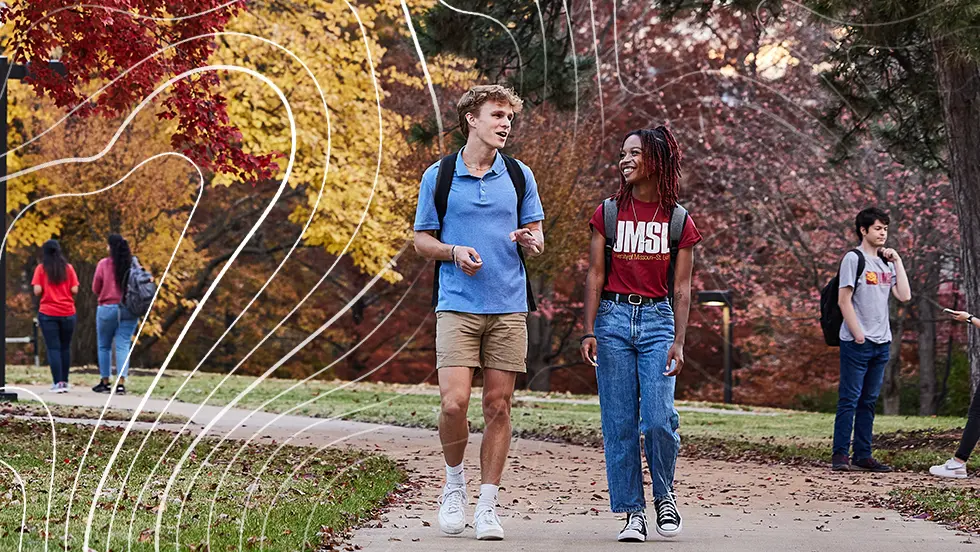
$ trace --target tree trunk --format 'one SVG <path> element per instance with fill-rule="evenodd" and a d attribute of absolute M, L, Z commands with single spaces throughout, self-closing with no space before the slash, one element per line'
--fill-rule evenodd
<path fill-rule="evenodd" d="M 898 306 L 895 319 L 895 323 L 892 327 L 893 337 L 890 348 L 890 357 L 885 369 L 882 393 L 884 400 L 884 414 L 895 415 L 900 413 L 901 381 L 900 375 L 901 369 L 901 346 L 907 312 L 906 307 Z"/>
<path fill-rule="evenodd" d="M 91 290 L 96 265 L 83 262 L 73 262 L 72 266 L 74 267 L 79 280 L 79 292 L 75 299 L 76 313 L 76 327 L 73 335 L 71 349 L 71 366 L 98 365 L 98 345 L 96 327 L 96 311 L 98 304 L 97 298 Z"/>
<path fill-rule="evenodd" d="M 949 159 L 949 174 L 957 206 L 959 223 L 963 288 L 966 298 L 966 310 L 972 313 L 980 313 L 980 64 L 967 58 L 953 49 L 949 38 L 939 38 L 936 43 L 936 56 L 939 79 L 939 90 L 944 112 L 944 123 L 948 141 Z M 971 388 L 975 390 L 980 382 L 980 332 L 970 330 L 968 351 L 971 371 Z"/>
<path fill-rule="evenodd" d="M 924 263 L 919 264 L 926 269 L 926 279 L 923 287 L 917 299 L 919 321 L 918 326 L 919 391 L 920 406 L 919 415 L 936 415 L 938 410 L 937 376 L 936 367 L 936 311 L 935 306 L 938 302 L 939 256 L 936 252 L 927 256 Z"/>
<path fill-rule="evenodd" d="M 553 327 L 551 319 L 540 312 L 530 313 L 527 320 L 528 340 L 527 369 L 527 388 L 536 391 L 550 391 L 550 371 L 547 360 L 552 348 Z M 532 286 L 535 290 L 536 298 L 540 301 L 551 294 L 552 288 L 551 283 L 543 283 L 543 277 L 539 277 L 532 280 Z"/>

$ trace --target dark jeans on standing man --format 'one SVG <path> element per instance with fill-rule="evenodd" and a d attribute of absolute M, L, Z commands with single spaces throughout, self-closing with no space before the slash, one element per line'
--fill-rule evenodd
<path fill-rule="evenodd" d="M 850 448 L 851 434 L 853 429 L 853 460 L 863 460 L 872 457 L 872 435 L 876 404 L 882 385 L 885 367 L 888 362 L 890 354 L 890 342 L 876 343 L 867 340 L 861 344 L 851 341 L 840 341 L 840 371 L 839 396 L 834 428 L 833 447 L 833 455 L 847 455 Z"/>
<path fill-rule="evenodd" d="M 64 317 L 58 316 L 50 316 L 39 312 L 38 322 L 43 335 L 47 351 L 47 356 L 51 371 L 53 383 L 67 382 L 70 364 L 70 346 L 76 323 L 76 315 Z"/>
<path fill-rule="evenodd" d="M 963 433 L 959 447 L 956 452 L 955 457 L 964 461 L 968 461 L 980 437 L 980 391 L 974 394 L 969 409 L 967 423 Z"/>

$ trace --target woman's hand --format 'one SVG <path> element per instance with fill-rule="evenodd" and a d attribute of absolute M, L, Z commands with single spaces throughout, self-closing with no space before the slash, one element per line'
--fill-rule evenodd
<path fill-rule="evenodd" d="M 597 350 L 597 341 L 595 337 L 588 337 L 584 339 L 583 338 L 580 349 L 583 359 L 594 367 L 597 366 L 596 358 Z"/>
<path fill-rule="evenodd" d="M 664 375 L 671 377 L 678 375 L 682 371 L 684 364 L 684 358 L 683 345 L 676 343 L 673 343 L 668 352 L 667 359 L 667 365 L 665 369 Z M 671 370 L 671 364 L 672 360 L 676 362 Z"/>

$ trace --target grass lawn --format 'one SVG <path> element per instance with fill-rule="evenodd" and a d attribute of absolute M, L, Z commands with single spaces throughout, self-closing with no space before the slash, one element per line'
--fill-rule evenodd
<path fill-rule="evenodd" d="M 980 532 L 980 491 L 972 488 L 948 487 L 929 487 L 930 488 L 896 490 L 892 492 L 889 506 L 899 510 L 906 514 L 922 519 L 929 519 L 945 523 L 953 527 L 974 533 Z"/>
<path fill-rule="evenodd" d="M 834 414 L 679 402 L 683 454 L 722 458 L 756 458 L 765 460 L 829 463 Z M 261 408 L 268 411 L 320 417 L 332 417 L 396 425 L 436 428 L 440 399 L 432 386 L 369 384 L 344 386 L 342 382 L 314 380 L 300 385 L 294 380 L 268 379 L 238 402 L 240 408 Z M 951 456 L 964 420 L 959 418 L 891 416 L 878 416 L 876 420 L 876 457 L 901 469 L 920 471 Z M 549 402 L 544 394 L 517 392 L 511 417 L 515 433 L 526 437 L 591 445 L 601 445 L 600 413 L 594 397 L 568 397 L 590 403 Z M 208 404 L 227 405 L 255 379 L 233 376 L 218 388 L 223 374 L 196 373 L 178 395 L 179 400 L 199 404 L 217 387 Z M 153 391 L 153 397 L 170 398 L 185 380 L 187 372 L 166 373 Z M 45 374 L 29 368 L 8 368 L 8 377 L 12 383 L 44 382 Z M 144 394 L 153 378 L 145 373 L 135 373 L 126 383 L 131 394 Z M 482 409 L 478 397 L 473 397 L 469 411 L 471 427 L 476 431 L 483 428 Z M 81 374 L 72 378 L 87 384 L 86 377 L 94 384 L 97 376 Z M 688 411 L 684 407 L 695 407 L 709 411 Z"/>
<path fill-rule="evenodd" d="M 101 408 L 94 408 L 53 404 L 48 404 L 46 409 L 39 403 L 21 400 L 13 403 L 0 403 L 0 416 L 47 417 L 49 412 L 55 418 L 61 418 L 95 420 L 101 415 L 103 420 L 118 421 L 129 421 L 132 417 L 132 411 L 117 409 L 107 409 L 103 415 Z M 163 423 L 175 423 L 184 424 L 188 419 L 184 416 L 165 412 L 158 422 Z M 137 422 L 154 422 L 157 418 L 156 413 L 142 412 L 137 417 Z M 23 400 L 30 397 L 22 397 Z"/>
<path fill-rule="evenodd" d="M 222 446 L 203 471 L 193 489 L 186 488 L 215 441 L 203 441 L 181 471 L 164 509 L 160 543 L 163 550 L 173 550 L 178 531 L 181 550 L 236 550 L 240 541 L 248 548 L 288 551 L 327 548 L 337 535 L 374 511 L 405 477 L 392 460 L 353 450 L 328 449 L 317 454 L 315 449 L 286 447 L 273 457 L 274 446 L 253 446 L 237 460 L 221 487 L 217 483 L 237 447 Z M 109 428 L 100 429 L 85 461 L 69 515 L 67 511 L 68 501 L 92 428 L 67 424 L 57 424 L 57 453 L 54 462 L 54 484 L 49 493 L 52 459 L 49 422 L 18 420 L 0 417 L 0 458 L 19 474 L 19 480 L 7 472 L 0 476 L 0 550 L 17 550 L 22 537 L 24 551 L 64 550 L 66 529 L 70 550 L 81 550 L 89 511 L 97 484 L 122 431 Z M 90 548 L 97 550 L 154 550 L 154 526 L 168 476 L 191 440 L 185 436 L 173 450 L 163 455 L 174 434 L 154 431 L 124 486 L 122 481 L 145 434 L 132 434 L 110 473 L 96 506 Z M 25 503 L 19 481 L 26 483 L 26 523 L 21 524 Z M 165 464 L 156 474 L 150 472 L 162 456 Z M 205 547 L 212 503 L 210 547 Z M 271 457 L 270 467 L 260 474 L 263 464 Z M 238 532 L 244 515 L 244 530 Z M 9 469 L 0 463 L 0 472 Z M 251 490 L 251 501 L 245 504 Z"/>

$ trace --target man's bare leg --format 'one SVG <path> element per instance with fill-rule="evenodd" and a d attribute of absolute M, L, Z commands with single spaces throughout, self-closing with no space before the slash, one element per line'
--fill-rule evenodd
<path fill-rule="evenodd" d="M 462 464 L 468 439 L 467 412 L 471 387 L 473 369 L 464 367 L 447 367 L 438 369 L 441 400 L 441 410 L 439 422 L 440 437 L 446 462 L 446 481 L 439 513 L 439 524 L 442 531 L 448 534 L 460 534 L 465 528 L 466 482 Z"/>
<path fill-rule="evenodd" d="M 441 401 L 441 409 L 439 421 L 439 433 L 447 466 L 457 466 L 462 463 L 468 439 L 469 431 L 467 419 L 467 414 L 473 374 L 473 369 L 464 367 L 445 367 L 438 370 Z"/>
<path fill-rule="evenodd" d="M 483 484 L 499 485 L 509 450 L 512 435 L 510 414 L 512 397 L 517 373 L 492 369 L 487 369 L 484 374 L 483 408 L 485 427 L 481 451 L 481 479 Z"/>
<path fill-rule="evenodd" d="M 481 488 L 474 519 L 478 540 L 498 540 L 503 538 L 504 534 L 495 510 L 498 498 L 498 489 L 510 446 L 511 430 L 510 411 L 516 373 L 488 368 L 484 373 L 483 408 L 485 427 L 481 451 Z"/>

